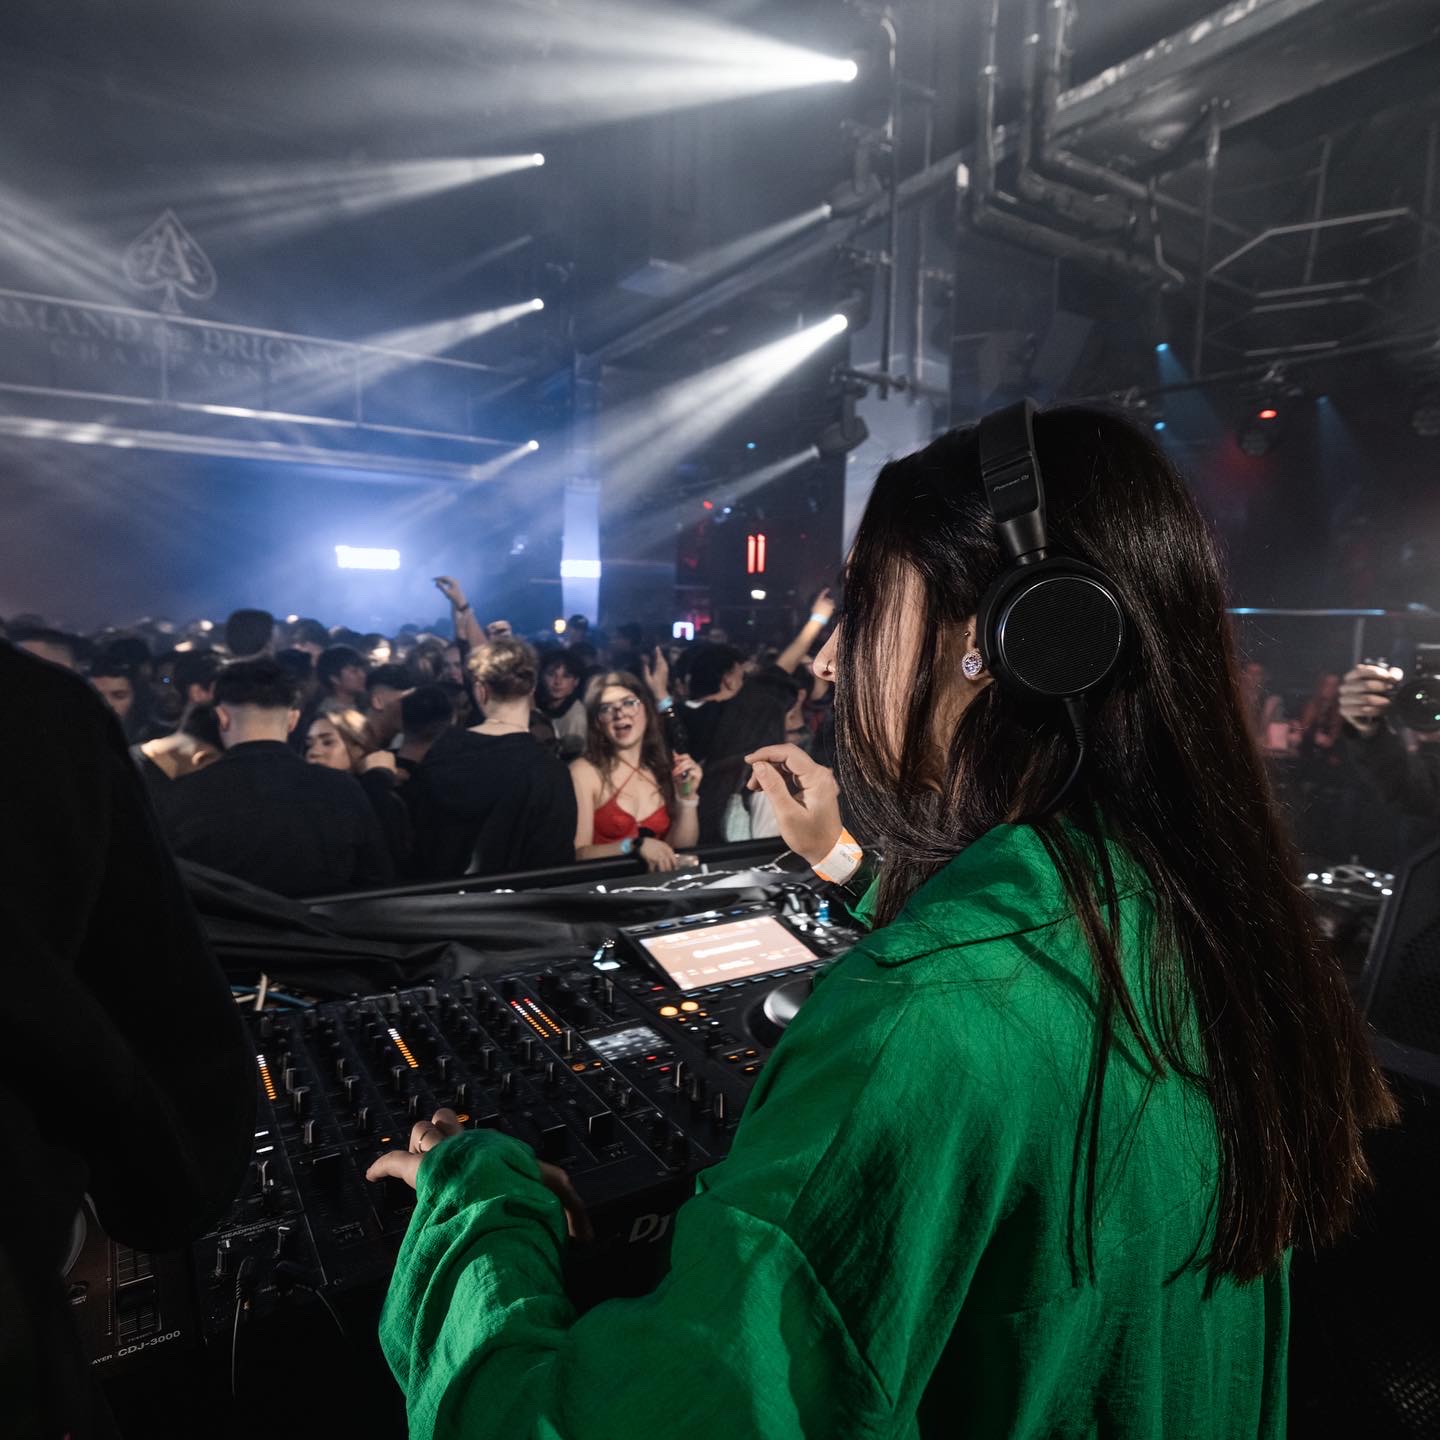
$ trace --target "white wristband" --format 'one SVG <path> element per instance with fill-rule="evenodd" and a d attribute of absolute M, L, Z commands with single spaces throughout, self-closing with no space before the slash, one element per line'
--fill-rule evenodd
<path fill-rule="evenodd" d="M 816 875 L 826 882 L 839 885 L 846 884 L 860 868 L 863 860 L 863 850 L 847 830 L 842 829 L 840 836 L 831 851 L 817 864 L 812 867 Z"/>

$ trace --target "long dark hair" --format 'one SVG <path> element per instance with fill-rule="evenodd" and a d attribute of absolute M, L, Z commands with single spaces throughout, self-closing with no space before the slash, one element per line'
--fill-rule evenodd
<path fill-rule="evenodd" d="M 1337 964 L 1320 936 L 1245 718 L 1219 560 L 1208 530 L 1178 475 L 1149 437 L 1106 413 L 1073 407 L 1040 414 L 1034 427 L 1046 485 L 1051 541 L 1112 577 L 1131 623 L 1129 647 L 1106 691 L 1088 706 L 1090 760 L 1061 814 L 1044 814 L 1072 766 L 1073 744 L 1060 706 L 1036 708 L 999 685 L 986 685 L 954 724 L 942 719 L 956 692 L 967 622 L 1003 563 L 995 526 L 982 495 L 975 430 L 955 431 L 881 471 L 849 559 L 836 700 L 841 779 L 857 828 L 883 855 L 875 921 L 888 924 L 920 885 L 981 834 L 1004 822 L 1035 825 L 1083 927 L 1098 978 L 1098 1031 L 1077 1153 L 1087 1155 L 1084 1195 L 1086 1230 L 1093 1237 L 1101 1094 L 1115 1030 L 1123 1024 L 1157 1074 L 1168 1068 L 1208 1096 L 1216 1118 L 1221 1170 L 1208 1278 L 1261 1276 L 1292 1242 L 1325 1243 L 1342 1233 L 1370 1176 L 1361 1131 L 1395 1115 Z M 1155 895 L 1155 929 L 1142 997 L 1132 993 L 1122 974 L 1117 887 L 1102 831 L 1143 870 Z M 923 638 L 913 670 L 894 683 L 903 595 L 915 598 Z M 1138 1017 L 1153 1016 L 1153 1044 Z"/>
<path fill-rule="evenodd" d="M 764 746 L 782 744 L 785 738 L 785 718 L 794 700 L 776 683 L 751 677 L 733 698 L 723 703 L 707 760 L 699 801 L 699 829 L 701 845 L 724 842 L 724 818 L 731 796 L 744 793 L 750 770 L 743 757 Z"/>
<path fill-rule="evenodd" d="M 601 698 L 606 688 L 619 687 L 627 689 L 640 700 L 646 719 L 646 729 L 641 748 L 641 765 L 649 768 L 662 796 L 667 813 L 673 818 L 677 814 L 676 793 L 671 769 L 672 759 L 653 697 L 646 686 L 631 673 L 620 671 L 612 671 L 595 677 L 590 681 L 585 698 L 587 721 L 586 745 L 582 756 L 597 768 L 605 783 L 613 786 L 613 775 L 618 759 L 617 753 L 599 717 Z"/>

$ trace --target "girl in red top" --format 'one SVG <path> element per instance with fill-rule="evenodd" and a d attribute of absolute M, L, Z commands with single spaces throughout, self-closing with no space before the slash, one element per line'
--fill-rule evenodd
<path fill-rule="evenodd" d="M 689 755 L 670 756 L 654 701 L 647 688 L 627 672 L 613 672 L 592 680 L 587 697 L 587 738 L 585 754 L 570 765 L 578 809 L 576 851 L 578 860 L 637 854 L 651 871 L 676 869 L 682 861 L 678 852 L 697 844 L 700 767 Z"/>

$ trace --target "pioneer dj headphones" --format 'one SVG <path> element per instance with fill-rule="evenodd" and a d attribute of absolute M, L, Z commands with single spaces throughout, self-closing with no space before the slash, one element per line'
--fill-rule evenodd
<path fill-rule="evenodd" d="M 1037 699 L 1068 701 L 1078 699 L 1099 687 L 1114 671 L 1125 639 L 1126 621 L 1113 584 L 1101 571 L 1048 547 L 1044 485 L 1033 437 L 1034 402 L 1026 399 L 985 417 L 978 426 L 981 472 L 987 502 L 998 527 L 1007 565 L 982 599 L 977 615 L 977 641 L 987 669 L 999 685 Z"/>
<path fill-rule="evenodd" d="M 978 426 L 981 472 L 987 503 L 998 527 L 1006 564 L 981 601 L 977 614 L 977 642 L 986 668 L 1001 687 L 1036 700 L 1062 703 L 1074 737 L 1075 755 L 1071 772 L 1041 813 L 1055 812 L 1078 780 L 1087 755 L 1086 697 L 1108 679 L 1118 662 L 1126 635 L 1126 621 L 1113 582 L 1098 569 L 1048 547 L 1044 485 L 1033 436 L 1034 403 L 1028 398 L 983 418 Z"/>

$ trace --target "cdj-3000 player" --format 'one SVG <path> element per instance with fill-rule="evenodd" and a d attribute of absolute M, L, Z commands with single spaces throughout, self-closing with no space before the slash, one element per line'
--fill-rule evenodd
<path fill-rule="evenodd" d="M 185 1256 L 141 1256 L 115 1245 L 92 1224 L 70 1273 L 72 1296 L 97 1369 L 106 1372 L 201 1341 L 233 1345 L 238 1331 L 281 1309 L 385 1286 L 414 1196 L 401 1182 L 367 1183 L 363 1174 L 378 1152 L 406 1145 L 413 1122 L 449 1105 L 468 1128 L 493 1128 L 517 1137 L 568 1171 L 591 1214 L 597 1240 L 572 1256 L 571 1290 L 578 1304 L 650 1288 L 663 1271 L 672 1213 L 693 1188 L 694 1174 L 724 1157 L 752 1084 L 820 967 L 854 943 L 854 932 L 830 919 L 825 903 L 790 895 L 784 909 L 763 903 L 726 908 L 621 931 L 591 956 L 251 1017 L 260 1094 L 253 1159 L 243 1189 L 219 1224 Z"/>

